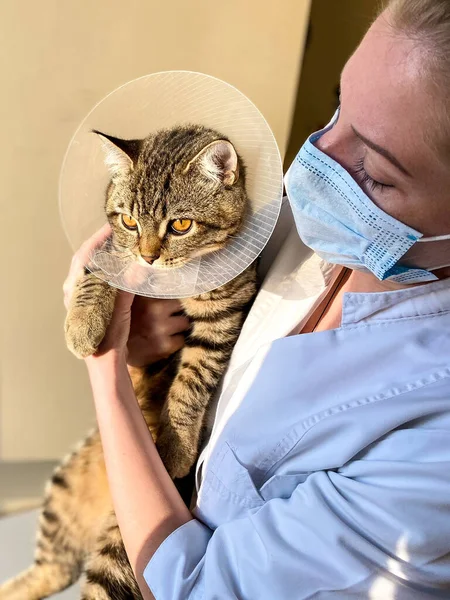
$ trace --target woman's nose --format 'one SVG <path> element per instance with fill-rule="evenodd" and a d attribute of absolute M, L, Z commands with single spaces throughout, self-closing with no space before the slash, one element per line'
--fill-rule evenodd
<path fill-rule="evenodd" d="M 320 150 L 338 163 L 349 172 L 351 172 L 355 162 L 356 164 L 354 143 L 350 135 L 345 135 L 345 132 L 337 125 L 325 133 L 315 142 L 315 146 Z"/>
<path fill-rule="evenodd" d="M 320 150 L 332 158 L 336 160 L 338 155 L 342 152 L 342 137 L 340 136 L 336 126 L 322 134 L 320 138 L 315 142 L 315 146 Z"/>

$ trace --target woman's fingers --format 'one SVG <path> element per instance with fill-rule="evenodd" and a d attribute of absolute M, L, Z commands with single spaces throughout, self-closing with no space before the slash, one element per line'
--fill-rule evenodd
<path fill-rule="evenodd" d="M 132 366 L 142 366 L 156 362 L 169 356 L 183 347 L 185 340 L 183 333 L 189 329 L 190 325 L 189 319 L 184 315 L 178 315 L 182 310 L 181 304 L 176 300 L 163 300 L 136 296 L 132 308 L 131 328 L 128 343 L 128 363 Z"/>
<path fill-rule="evenodd" d="M 146 298 L 146 304 L 145 309 L 147 313 L 157 317 L 165 318 L 169 317 L 175 313 L 182 311 L 182 307 L 179 301 L 171 299 L 150 299 Z"/>
<path fill-rule="evenodd" d="M 175 334 L 181 333 L 187 331 L 190 327 L 190 323 L 189 319 L 185 316 L 170 316 L 165 323 L 166 334 L 173 336 Z"/>
<path fill-rule="evenodd" d="M 141 367 L 152 364 L 160 360 L 167 358 L 184 346 L 185 340 L 184 335 L 178 334 L 171 336 L 165 336 L 150 340 L 143 338 L 129 337 L 127 346 L 128 350 L 127 362 L 130 366 L 137 367 Z"/>
<path fill-rule="evenodd" d="M 63 285 L 64 303 L 67 310 L 68 308 L 71 295 L 76 282 L 81 275 L 83 271 L 84 266 L 88 263 L 92 250 L 103 243 L 111 233 L 111 228 L 109 224 L 106 224 L 80 246 L 79 250 L 73 255 L 70 267 L 69 272 Z"/>
<path fill-rule="evenodd" d="M 184 346 L 185 340 L 184 336 L 181 334 L 177 334 L 179 335 L 167 336 L 164 340 L 162 347 L 162 356 L 167 357 L 171 355 L 175 352 L 179 350 Z"/>
<path fill-rule="evenodd" d="M 114 309 L 111 320 L 107 328 L 106 333 L 98 349 L 97 354 L 102 354 L 110 350 L 116 349 L 120 352 L 127 348 L 130 328 L 131 312 L 131 306 L 133 302 L 134 295 L 128 292 L 121 290 L 117 290 L 115 297 Z"/>
<path fill-rule="evenodd" d="M 138 329 L 141 335 L 166 334 L 171 334 L 183 331 L 189 327 L 189 322 L 182 312 L 181 304 L 176 300 L 159 299 L 136 296 L 133 305 L 133 320 L 132 327 Z M 173 318 L 175 320 L 172 324 Z"/>

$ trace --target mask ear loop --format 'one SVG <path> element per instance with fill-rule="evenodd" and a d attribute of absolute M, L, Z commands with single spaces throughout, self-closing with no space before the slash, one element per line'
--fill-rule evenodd
<path fill-rule="evenodd" d="M 423 242 L 435 242 L 446 241 L 450 240 L 450 234 L 445 234 L 447 235 L 433 236 L 419 238 L 416 243 Z M 440 264 L 436 266 L 426 267 L 426 271 L 432 272 L 443 268 L 447 268 L 450 266 L 450 262 Z M 417 255 L 413 253 L 408 257 L 408 261 L 414 261 L 414 259 Z"/>
<path fill-rule="evenodd" d="M 431 236 L 423 238 L 418 239 L 417 242 L 435 242 L 449 240 L 450 238 L 450 234 L 446 234 L 448 235 L 435 236 Z M 444 268 L 448 268 L 449 264 L 445 264 L 437 266 L 430 268 L 426 269 L 431 272 Z"/>
<path fill-rule="evenodd" d="M 429 242 L 442 241 L 449 240 L 450 238 L 450 234 L 446 234 L 446 235 L 437 236 L 423 237 L 418 239 L 417 242 Z"/>
<path fill-rule="evenodd" d="M 429 272 L 436 271 L 450 266 L 450 234 L 418 238 L 416 242 L 400 260 L 399 265 L 415 269 L 424 269 Z M 437 245 L 430 244 L 423 246 L 418 246 L 418 242 L 433 242 Z M 433 251 L 431 254 L 427 251 Z"/>

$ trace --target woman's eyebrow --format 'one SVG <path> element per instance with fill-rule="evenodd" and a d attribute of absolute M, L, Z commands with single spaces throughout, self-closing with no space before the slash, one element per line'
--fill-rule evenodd
<path fill-rule="evenodd" d="M 401 171 L 406 175 L 410 177 L 412 176 L 407 170 L 389 151 L 366 138 L 361 134 L 352 126 L 351 127 L 354 133 L 362 142 L 370 148 L 384 157 L 388 160 Z"/>

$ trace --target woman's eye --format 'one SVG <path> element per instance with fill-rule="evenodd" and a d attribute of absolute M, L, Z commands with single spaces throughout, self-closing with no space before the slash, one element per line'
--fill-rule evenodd
<path fill-rule="evenodd" d="M 122 222 L 125 227 L 130 230 L 137 230 L 138 228 L 137 222 L 134 218 L 129 215 L 122 214 L 121 216 Z"/>
<path fill-rule="evenodd" d="M 176 219 L 178 220 L 173 220 L 170 224 L 173 233 L 178 234 L 178 235 L 187 233 L 192 228 L 193 222 L 192 220 L 188 219 Z"/>
<path fill-rule="evenodd" d="M 370 176 L 365 169 L 364 163 L 364 159 L 359 159 L 353 168 L 353 172 L 357 179 L 358 179 L 361 186 L 368 186 L 372 192 L 378 189 L 381 191 L 396 187 L 395 186 L 377 181 Z"/>

